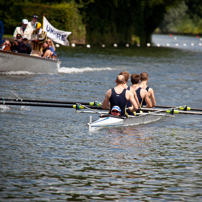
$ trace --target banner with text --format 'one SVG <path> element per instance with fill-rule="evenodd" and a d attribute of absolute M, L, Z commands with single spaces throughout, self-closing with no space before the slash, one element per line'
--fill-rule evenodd
<path fill-rule="evenodd" d="M 68 42 L 67 38 L 71 33 L 72 32 L 67 32 L 59 30 L 53 27 L 48 21 L 44 15 L 43 18 L 44 16 L 43 25 L 43 30 L 47 33 L 47 37 L 51 39 L 55 42 L 65 46 L 69 46 L 69 40 Z"/>

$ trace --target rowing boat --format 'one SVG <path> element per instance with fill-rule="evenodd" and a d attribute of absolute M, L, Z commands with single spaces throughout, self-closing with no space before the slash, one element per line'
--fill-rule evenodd
<path fill-rule="evenodd" d="M 97 120 L 93 122 L 92 121 L 92 116 L 90 116 L 90 120 L 88 124 L 89 126 L 89 131 L 92 132 L 98 130 L 102 128 L 112 127 L 125 126 L 138 125 L 142 124 L 146 124 L 160 120 L 161 118 L 166 116 L 166 114 L 164 113 L 160 113 L 157 112 L 153 113 L 142 113 L 138 114 L 135 116 L 130 116 L 127 118 L 118 117 L 110 115 L 104 116 L 105 117 L 101 117 Z"/>

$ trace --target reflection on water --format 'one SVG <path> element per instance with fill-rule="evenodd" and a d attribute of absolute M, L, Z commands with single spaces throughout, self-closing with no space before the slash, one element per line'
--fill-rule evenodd
<path fill-rule="evenodd" d="M 144 125 L 103 129 L 94 133 L 89 133 L 87 124 L 89 120 L 89 114 L 76 114 L 73 109 L 8 106 L 0 106 L 0 201 L 113 201 L 202 201 L 202 195 L 202 122 L 201 116 L 191 115 L 177 115 L 163 119 L 158 122 Z M 0 75 L 0 84 L 1 88 L 0 97 L 13 98 L 71 101 L 97 101 L 102 102 L 107 89 L 114 87 L 117 74 L 125 69 L 131 73 L 146 71 L 149 73 L 149 85 L 154 88 L 157 105 L 179 106 L 185 104 L 194 108 L 201 108 L 202 97 L 201 92 L 202 79 L 201 60 L 201 52 L 187 49 L 159 47 L 139 48 L 93 48 L 89 49 L 81 48 L 61 47 L 57 52 L 62 61 L 64 72 L 57 75 L 10 75 Z M 93 115 L 93 120 L 97 119 L 98 115 Z M 160 36 L 159 40 L 164 40 Z"/>

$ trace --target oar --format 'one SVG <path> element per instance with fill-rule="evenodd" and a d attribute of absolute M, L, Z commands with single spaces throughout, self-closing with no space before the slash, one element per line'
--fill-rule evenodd
<path fill-rule="evenodd" d="M 191 111 L 189 110 L 196 111 L 202 111 L 202 109 L 192 108 L 185 105 L 186 106 L 180 106 L 178 107 L 180 110 L 187 111 Z M 177 107 L 171 106 L 167 106 L 157 105 L 154 107 L 159 108 L 175 108 Z"/>
<path fill-rule="evenodd" d="M 23 102 L 46 103 L 64 104 L 73 104 L 80 103 L 82 105 L 98 106 L 102 106 L 102 103 L 96 101 L 94 102 L 86 102 L 74 101 L 76 102 L 70 101 L 59 101 L 43 100 L 39 100 L 25 99 L 15 98 L 17 99 L 13 98 L 0 98 L 0 100 L 4 101 L 8 101 Z M 184 111 L 191 111 L 189 110 L 196 111 L 202 111 L 202 109 L 193 108 L 185 106 L 173 107 L 175 106 L 169 106 L 157 105 L 154 107 L 159 108 L 177 108 Z"/>
<path fill-rule="evenodd" d="M 34 100 L 26 99 L 22 99 L 16 98 L 18 99 L 12 98 L 0 98 L 0 100 L 4 101 L 8 101 L 23 102 L 31 102 L 36 103 L 34 102 L 39 103 L 48 103 L 63 104 L 74 104 L 79 103 L 83 105 L 97 106 L 101 106 L 103 104 L 98 102 L 97 101 L 93 102 L 86 102 L 74 101 L 76 102 L 71 101 L 67 102 L 69 101 L 59 101 L 43 100 Z"/>
<path fill-rule="evenodd" d="M 24 102 L 18 102 L 4 101 L 0 101 L 0 104 L 3 105 L 11 105 L 26 106 L 30 106 L 47 107 L 51 107 L 68 108 L 83 109 L 88 108 L 93 109 L 97 109 L 102 110 L 102 107 L 100 106 L 95 106 L 85 105 L 85 106 L 80 103 L 78 104 L 52 104 L 42 103 Z M 172 114 L 189 114 L 202 115 L 202 112 L 183 111 L 181 111 L 173 109 L 163 110 L 165 109 L 160 110 L 151 108 L 140 108 L 140 110 L 145 111 L 151 111 L 155 112 L 156 111 L 161 112 L 159 111 L 164 112 Z"/>
<path fill-rule="evenodd" d="M 55 104 L 39 103 L 23 102 L 18 102 L 4 101 L 0 101 L 0 105 L 11 105 L 26 106 L 30 106 L 45 107 L 52 107 L 67 108 L 83 109 L 85 109 L 87 107 L 93 109 L 100 109 L 101 111 L 102 107 L 100 106 L 92 106 L 88 105 L 84 106 L 80 104 L 72 104 L 74 105 L 68 104 L 70 105 L 66 104 Z"/>
<path fill-rule="evenodd" d="M 174 109 L 171 109 L 171 108 L 167 110 L 162 110 L 164 109 L 160 110 L 151 108 L 140 108 L 140 110 L 145 111 L 152 111 L 153 112 L 158 111 L 165 112 L 171 114 L 189 114 L 198 115 L 202 115 L 202 112 L 192 111 L 182 111 Z"/>

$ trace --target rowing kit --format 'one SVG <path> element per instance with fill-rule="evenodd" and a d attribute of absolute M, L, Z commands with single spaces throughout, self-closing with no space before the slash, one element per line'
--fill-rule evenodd
<path fill-rule="evenodd" d="M 85 102 L 81 103 L 77 102 L 57 101 L 39 100 L 17 99 L 4 98 L 0 98 L 0 105 L 12 105 L 27 106 L 48 107 L 71 108 L 75 108 L 77 113 L 92 113 L 99 114 L 100 118 L 93 122 L 91 116 L 88 124 L 90 133 L 91 132 L 98 130 L 102 128 L 112 127 L 133 126 L 142 124 L 146 124 L 157 121 L 164 117 L 168 116 L 172 116 L 175 114 L 183 114 L 202 115 L 202 109 L 198 109 L 185 106 L 176 107 L 162 106 L 156 106 L 156 108 L 139 108 L 143 113 L 138 113 L 134 116 L 129 116 L 128 118 L 124 117 L 119 117 L 107 114 L 109 112 L 103 110 L 101 106 L 102 104 L 98 102 Z M 156 109 L 160 107 L 162 109 Z"/>

